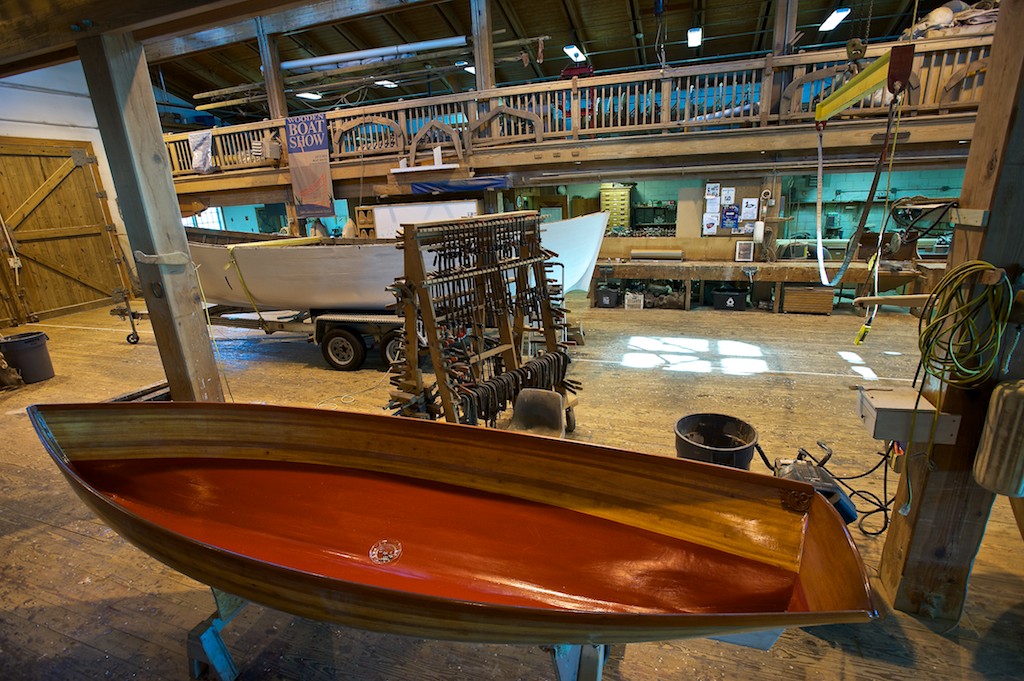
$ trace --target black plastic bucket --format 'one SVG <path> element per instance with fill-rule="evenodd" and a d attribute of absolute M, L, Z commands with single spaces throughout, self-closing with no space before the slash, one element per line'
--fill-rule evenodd
<path fill-rule="evenodd" d="M 683 458 L 748 470 L 757 444 L 757 431 L 750 424 L 730 416 L 718 414 L 694 414 L 680 418 L 675 427 L 677 457 Z"/>
<path fill-rule="evenodd" d="M 48 338 L 44 332 L 29 332 L 3 337 L 0 341 L 0 349 L 9 364 L 20 371 L 23 379 L 26 384 L 39 382 L 51 378 L 55 375 L 46 344 Z"/>

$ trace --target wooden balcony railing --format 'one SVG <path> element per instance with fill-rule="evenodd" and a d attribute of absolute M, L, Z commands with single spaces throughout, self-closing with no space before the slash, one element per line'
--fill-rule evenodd
<path fill-rule="evenodd" d="M 771 57 L 525 85 L 330 111 L 326 114 L 330 128 L 330 154 L 333 162 L 372 157 L 406 157 L 412 163 L 438 145 L 462 159 L 478 151 L 546 142 L 740 128 L 768 128 L 804 123 L 812 118 L 816 104 L 854 76 L 843 49 Z M 975 109 L 982 95 L 992 36 L 963 39 L 942 39 L 916 42 L 915 66 L 902 116 L 911 117 Z M 277 159 L 266 151 L 284 140 L 283 120 L 271 121 L 213 129 L 213 166 L 221 171 L 288 164 L 285 149 Z M 174 175 L 194 174 L 187 132 L 165 135 Z M 866 98 L 842 114 L 844 119 L 886 116 L 885 92 Z M 871 45 L 866 56 L 870 60 L 890 48 L 892 44 Z"/>

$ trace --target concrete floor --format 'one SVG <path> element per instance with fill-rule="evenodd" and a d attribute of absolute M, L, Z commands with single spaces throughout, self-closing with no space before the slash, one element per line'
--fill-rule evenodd
<path fill-rule="evenodd" d="M 130 678 L 187 679 L 184 646 L 187 631 L 213 610 L 208 590 L 143 555 L 104 527 L 73 497 L 30 429 L 23 408 L 35 402 L 101 401 L 163 379 L 156 345 L 145 321 L 138 346 L 125 343 L 128 327 L 101 308 L 3 332 L 46 331 L 56 377 L 0 396 L 3 436 L 0 446 L 0 666 L 11 679 Z M 916 367 L 916 319 L 898 312 L 882 312 L 864 346 L 852 342 L 862 320 L 846 309 L 827 317 L 746 312 L 594 309 L 577 293 L 568 302 L 586 333 L 586 345 L 574 349 L 571 375 L 583 383 L 573 439 L 674 456 L 674 424 L 683 415 L 700 412 L 728 413 L 755 425 L 768 457 L 787 457 L 822 440 L 836 451 L 829 468 L 838 475 L 860 474 L 878 462 L 881 443 L 870 438 L 857 417 L 855 385 L 909 386 Z M 788 631 L 768 653 L 709 640 L 674 641 L 616 647 L 606 669 L 606 680 L 759 678 L 886 679 L 1019 679 L 1024 664 L 1024 567 L 1018 559 L 1022 543 L 1006 498 L 998 498 L 974 571 L 967 606 L 959 625 L 939 624 L 897 613 L 868 625 L 815 627 Z M 381 635 L 302 620 L 251 605 L 224 634 L 245 679 L 553 679 L 555 674 L 546 653 L 535 647 L 454 644 Z M 375 352 L 360 372 L 342 373 L 328 369 L 316 348 L 298 337 L 219 328 L 215 331 L 226 381 L 234 400 L 380 413 L 387 400 L 387 380 Z M 877 567 L 883 539 L 850 529 L 870 571 Z M 856 484 L 881 496 L 882 476 L 877 472 Z M 879 529 L 881 517 L 868 518 L 865 529 Z M 768 474 L 756 457 L 751 469 Z"/>

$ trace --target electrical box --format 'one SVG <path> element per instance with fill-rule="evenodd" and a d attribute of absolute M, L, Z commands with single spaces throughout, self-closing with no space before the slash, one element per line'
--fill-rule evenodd
<path fill-rule="evenodd" d="M 919 398 L 917 390 L 910 388 L 866 388 L 862 386 L 858 392 L 858 413 L 871 436 L 880 440 L 911 441 L 921 443 L 929 441 L 936 412 L 935 406 L 923 396 Z M 939 416 L 932 442 L 936 444 L 955 444 L 962 416 L 942 412 Z M 913 421 L 913 434 L 909 433 Z"/>

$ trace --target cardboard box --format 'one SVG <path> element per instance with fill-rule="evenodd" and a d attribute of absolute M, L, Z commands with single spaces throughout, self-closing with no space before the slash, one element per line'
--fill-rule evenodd
<path fill-rule="evenodd" d="M 624 308 L 628 310 L 631 309 L 644 309 L 644 294 L 640 292 L 626 292 L 624 298 Z"/>

